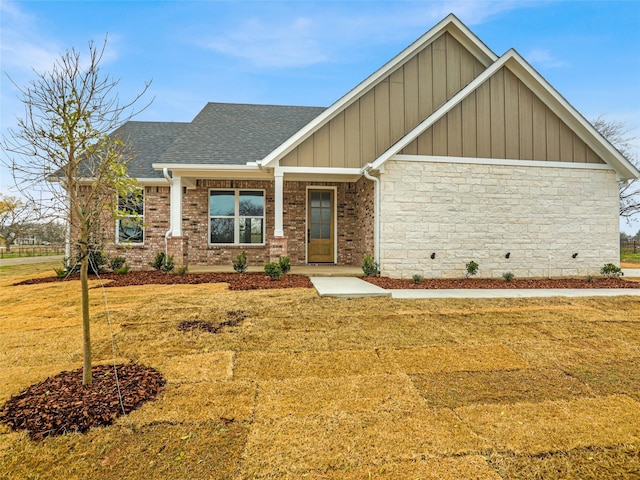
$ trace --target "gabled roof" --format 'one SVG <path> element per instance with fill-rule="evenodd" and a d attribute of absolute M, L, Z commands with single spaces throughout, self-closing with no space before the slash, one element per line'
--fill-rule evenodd
<path fill-rule="evenodd" d="M 449 33 L 474 55 L 483 65 L 488 66 L 497 60 L 497 55 L 492 51 L 453 14 L 449 15 L 379 69 L 354 88 L 275 149 L 258 163 L 265 166 L 277 161 L 289 153 L 297 146 L 377 84 L 380 80 L 384 78 L 426 46 L 445 33 Z"/>
<path fill-rule="evenodd" d="M 248 162 L 256 162 L 266 156 L 288 138 L 324 111 L 324 107 L 284 106 L 217 103 L 208 103 L 194 119 L 154 163 L 163 164 L 214 165 L 244 165 Z"/>
<path fill-rule="evenodd" d="M 473 80 L 411 131 L 382 154 L 371 164 L 366 167 L 379 170 L 385 163 L 438 121 L 480 86 L 486 82 L 503 67 L 509 68 L 515 76 L 524 83 L 599 156 L 617 172 L 620 180 L 632 179 L 640 177 L 640 171 L 616 149 L 563 97 L 531 66 L 512 48 Z"/>

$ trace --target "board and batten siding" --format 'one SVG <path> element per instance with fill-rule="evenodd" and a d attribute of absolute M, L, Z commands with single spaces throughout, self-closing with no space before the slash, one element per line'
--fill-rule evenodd
<path fill-rule="evenodd" d="M 401 65 L 348 106 L 281 160 L 279 165 L 288 166 L 357 168 L 374 160 L 482 72 L 486 68 L 449 33 L 444 33 Z"/>
<path fill-rule="evenodd" d="M 518 161 L 493 164 L 391 160 L 387 162 L 381 180 L 381 274 L 389 277 L 406 278 L 418 273 L 426 278 L 463 278 L 465 265 L 473 259 L 480 265 L 478 276 L 499 278 L 509 270 L 518 278 L 598 275 L 603 264 L 619 262 L 618 213 L 618 191 L 615 171 L 598 166 L 566 166 L 518 165 Z"/>
<path fill-rule="evenodd" d="M 503 67 L 430 128 L 402 150 L 403 154 L 416 155 L 550 161 L 605 164 L 606 163 L 554 113 L 536 97 L 534 93 L 507 68 Z"/>

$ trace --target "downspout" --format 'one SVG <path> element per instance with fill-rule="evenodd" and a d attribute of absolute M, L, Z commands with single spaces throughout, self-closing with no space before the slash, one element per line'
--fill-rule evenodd
<path fill-rule="evenodd" d="M 168 238 L 171 234 L 173 230 L 173 225 L 171 224 L 171 220 L 172 216 L 170 211 L 170 215 L 170 219 L 169 217 L 170 223 L 169 228 L 164 235 L 165 247 L 165 256 L 168 256 Z M 169 176 L 168 169 L 169 168 L 164 167 L 163 170 L 163 174 L 165 178 L 168 182 L 171 188 L 173 185 L 173 179 Z"/>
<path fill-rule="evenodd" d="M 365 177 L 366 178 L 374 182 L 375 199 L 374 222 L 374 259 L 380 269 L 380 196 L 380 179 L 377 177 L 370 174 L 372 166 L 369 162 L 361 170 Z"/>

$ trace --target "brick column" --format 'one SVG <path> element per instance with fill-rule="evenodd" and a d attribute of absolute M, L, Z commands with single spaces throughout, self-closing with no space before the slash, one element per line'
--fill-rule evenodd
<path fill-rule="evenodd" d="M 275 237 L 276 236 L 269 238 L 269 254 L 270 262 L 277 262 L 280 256 L 287 256 L 288 248 L 288 238 L 283 236 Z"/>
<path fill-rule="evenodd" d="M 173 255 L 174 259 L 174 263 L 176 268 L 184 267 L 188 267 L 188 237 L 169 237 L 167 241 L 167 250 L 168 255 Z"/>

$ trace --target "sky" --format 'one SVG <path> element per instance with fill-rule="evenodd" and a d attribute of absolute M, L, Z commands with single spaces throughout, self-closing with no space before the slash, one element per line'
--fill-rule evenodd
<path fill-rule="evenodd" d="M 106 51 L 101 65 L 104 72 L 120 82 L 117 90 L 122 101 L 133 99 L 149 80 L 152 85 L 144 98 L 154 101 L 136 120 L 163 121 L 190 121 L 207 102 L 222 102 L 291 105 L 329 106 L 449 14 L 453 13 L 499 56 L 513 47 L 589 121 L 602 115 L 606 120 L 623 122 L 634 136 L 640 136 L 640 0 L 616 1 L 526 1 L 522 0 L 462 1 L 284 1 L 100 1 L 0 1 L 0 129 L 4 136 L 23 112 L 16 86 L 26 86 L 39 73 L 48 71 L 59 56 L 72 47 L 84 54 L 90 41 L 100 45 L 107 38 Z M 13 195 L 11 174 L 0 167 L 0 193 Z M 629 225 L 622 220 L 621 230 L 635 234 L 640 228 L 640 220 Z"/>

